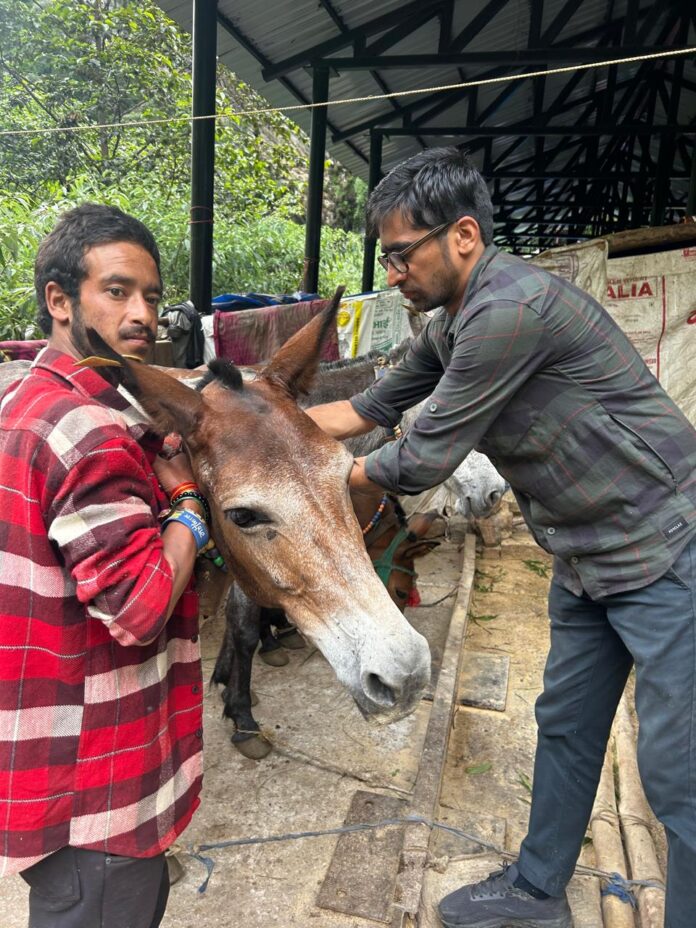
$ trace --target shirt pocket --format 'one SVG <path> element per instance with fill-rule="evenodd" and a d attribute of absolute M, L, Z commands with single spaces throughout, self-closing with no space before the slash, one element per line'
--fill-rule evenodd
<path fill-rule="evenodd" d="M 498 468 L 515 489 L 523 492 L 529 499 L 530 515 L 536 526 L 542 529 L 553 528 L 555 537 L 548 540 L 554 551 L 564 556 L 562 549 L 571 541 L 566 531 L 564 542 L 555 529 L 581 529 L 573 534 L 573 542 L 569 547 L 592 550 L 600 540 L 605 544 L 622 538 L 626 530 L 642 518 L 639 503 L 643 490 L 657 479 L 671 487 L 672 476 L 661 459 L 639 444 L 635 436 L 614 420 L 600 404 L 592 403 L 563 416 L 539 413 L 531 426 Z"/>

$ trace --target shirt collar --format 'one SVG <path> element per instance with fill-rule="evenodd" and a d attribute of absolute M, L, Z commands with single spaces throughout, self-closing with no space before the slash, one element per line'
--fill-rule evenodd
<path fill-rule="evenodd" d="M 141 441 L 147 435 L 147 445 L 161 445 L 161 439 L 154 436 L 150 429 L 149 419 L 136 399 L 123 387 L 114 388 L 95 369 L 79 366 L 75 358 L 48 346 L 41 350 L 32 364 L 32 369 L 44 370 L 68 383 L 72 389 L 84 396 L 95 400 L 106 407 L 116 410 L 122 415 L 128 428 L 137 440 Z"/>
<path fill-rule="evenodd" d="M 490 244 L 485 247 L 484 251 L 476 263 L 472 271 L 466 286 L 461 305 L 460 310 L 465 307 L 468 301 L 476 291 L 477 283 L 482 271 L 485 269 L 498 252 L 497 245 Z"/>

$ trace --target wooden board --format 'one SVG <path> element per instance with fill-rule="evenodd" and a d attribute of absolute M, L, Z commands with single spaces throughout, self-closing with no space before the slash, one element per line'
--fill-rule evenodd
<path fill-rule="evenodd" d="M 343 835 L 339 837 L 332 859 L 318 895 L 317 904 L 321 908 L 385 923 L 391 920 L 395 881 L 403 842 L 404 827 L 390 827 Z M 407 801 L 358 789 L 354 795 L 344 824 L 369 823 L 403 817 L 407 810 Z"/>

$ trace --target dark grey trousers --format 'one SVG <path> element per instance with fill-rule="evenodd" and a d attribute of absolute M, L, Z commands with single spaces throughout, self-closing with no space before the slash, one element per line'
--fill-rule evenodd
<path fill-rule="evenodd" d="M 169 891 L 168 869 L 164 854 L 149 858 L 135 858 L 111 855 L 95 851 L 65 847 L 20 873 L 30 887 L 29 902 L 29 928 L 158 928 L 165 912 Z"/>
<path fill-rule="evenodd" d="M 639 719 L 638 764 L 648 801 L 666 830 L 669 851 L 665 928 L 694 928 L 696 915 L 696 539 L 691 542 L 666 575 L 646 587 L 593 601 L 586 596 L 577 597 L 553 582 L 550 595 L 551 645 L 544 676 L 544 690 L 536 705 L 538 735 L 529 830 L 520 850 L 519 869 L 525 878 L 551 895 L 560 896 L 574 869 L 592 809 L 612 721 L 631 667 L 636 664 L 636 706 Z"/>

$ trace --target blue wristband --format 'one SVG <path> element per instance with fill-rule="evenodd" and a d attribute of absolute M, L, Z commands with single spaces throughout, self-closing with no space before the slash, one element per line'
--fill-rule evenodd
<path fill-rule="evenodd" d="M 180 510 L 173 510 L 162 523 L 162 532 L 171 522 L 178 522 L 186 526 L 192 533 L 195 540 L 197 551 L 199 551 L 209 543 L 209 534 L 207 526 L 205 522 L 202 518 L 192 511 L 187 509 Z"/>

